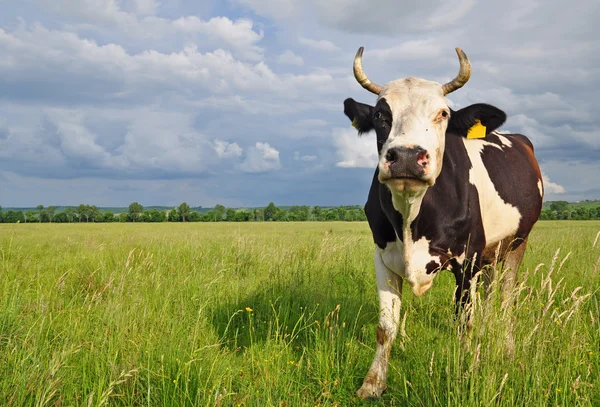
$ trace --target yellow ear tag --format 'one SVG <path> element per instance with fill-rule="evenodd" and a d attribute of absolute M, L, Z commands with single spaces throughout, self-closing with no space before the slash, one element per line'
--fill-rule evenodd
<path fill-rule="evenodd" d="M 469 129 L 467 135 L 467 139 L 484 138 L 486 135 L 486 126 L 482 125 L 480 121 L 481 120 L 476 120 L 475 124 Z"/>
<path fill-rule="evenodd" d="M 356 117 L 355 120 L 354 118 L 351 124 L 354 128 L 358 129 L 356 121 Z"/>

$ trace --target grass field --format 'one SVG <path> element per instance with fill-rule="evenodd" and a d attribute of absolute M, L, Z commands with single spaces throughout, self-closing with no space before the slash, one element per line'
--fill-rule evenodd
<path fill-rule="evenodd" d="M 405 284 L 402 314 L 404 325 L 392 351 L 387 391 L 380 402 L 362 402 L 354 396 L 373 358 L 378 317 L 372 243 L 367 223 L 151 224 L 0 225 L 0 406 L 180 406 L 347 406 L 356 405 L 427 406 L 600 406 L 600 314 L 598 301 L 600 282 L 600 239 L 593 248 L 600 222 L 545 221 L 536 226 L 523 264 L 516 316 L 516 347 L 513 359 L 503 352 L 504 327 L 509 316 L 503 314 L 497 301 L 475 303 L 475 328 L 471 337 L 459 337 L 453 315 L 454 277 L 442 272 L 426 296 L 416 299 Z"/>

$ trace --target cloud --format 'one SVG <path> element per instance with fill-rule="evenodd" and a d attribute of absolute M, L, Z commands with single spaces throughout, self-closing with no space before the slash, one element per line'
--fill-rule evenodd
<path fill-rule="evenodd" d="M 296 151 L 295 153 L 294 151 L 294 160 L 299 161 L 307 161 L 305 162 L 315 161 L 317 160 L 317 156 L 313 155 L 301 155 L 300 152 Z"/>
<path fill-rule="evenodd" d="M 565 193 L 565 188 L 557 183 L 551 182 L 550 178 L 543 172 L 542 171 L 542 176 L 544 188 L 544 191 L 553 194 L 561 194 Z"/>
<path fill-rule="evenodd" d="M 278 0 L 231 0 L 225 3 L 146 0 L 27 0 L 27 8 L 5 1 L 0 22 L 0 170 L 21 177 L 20 200 L 42 202 L 40 183 L 56 183 L 57 205 L 71 181 L 75 192 L 81 179 L 96 179 L 99 186 L 123 181 L 123 194 L 104 188 L 101 193 L 113 200 L 130 199 L 125 181 L 136 183 L 177 185 L 178 189 L 163 189 L 166 201 L 174 195 L 200 199 L 263 204 L 265 196 L 291 203 L 362 202 L 377 160 L 373 134 L 358 138 L 344 116 L 342 102 L 347 96 L 372 105 L 376 98 L 360 87 L 352 76 L 352 60 L 358 46 L 365 46 L 364 69 L 372 80 L 381 83 L 411 75 L 442 82 L 452 79 L 459 69 L 454 47 L 461 46 L 473 63 L 470 82 L 448 97 L 455 110 L 473 103 L 491 103 L 509 114 L 504 130 L 525 134 L 534 142 L 536 154 L 547 175 L 547 200 L 597 198 L 600 148 L 600 120 L 595 110 L 600 78 L 600 30 L 597 26 L 600 11 L 592 0 L 581 0 L 577 7 L 565 7 L 558 0 L 481 3 L 470 0 L 412 0 L 402 3 L 380 0 L 374 4 L 356 0 L 334 0 L 330 2 Z M 217 196 L 185 195 L 191 191 L 218 190 Z M 288 192 L 286 185 L 307 186 Z M 269 147 L 279 154 L 269 159 Z M 283 166 L 284 157 L 294 164 Z M 160 192 L 147 198 L 160 199 Z"/>
<path fill-rule="evenodd" d="M 241 157 L 243 153 L 243 149 L 236 143 L 229 143 L 225 141 L 219 140 L 214 140 L 213 144 L 218 157 L 221 158 L 237 158 Z"/>
<path fill-rule="evenodd" d="M 303 37 L 300 37 L 298 40 L 299 43 L 313 49 L 321 51 L 329 52 L 338 51 L 339 49 L 333 42 L 326 40 L 316 40 Z"/>
<path fill-rule="evenodd" d="M 263 38 L 264 34 L 262 30 L 255 32 L 253 20 L 247 19 L 240 19 L 233 21 L 226 17 L 214 17 L 207 21 L 204 21 L 195 16 L 189 16 L 176 19 L 173 23 L 174 27 L 183 32 L 201 34 L 210 38 L 216 42 L 220 42 L 237 50 L 239 50 L 242 56 L 249 59 L 258 60 L 262 59 L 263 55 L 263 49 L 255 44 Z"/>
<path fill-rule="evenodd" d="M 291 51 L 287 50 L 280 54 L 277 60 L 280 64 L 285 64 L 292 65 L 301 66 L 305 63 L 304 62 L 303 58 L 295 54 Z"/>
<path fill-rule="evenodd" d="M 378 161 L 378 156 L 374 137 L 367 135 L 358 137 L 355 129 L 349 129 L 335 128 L 332 132 L 333 144 L 336 149 L 336 154 L 340 161 L 335 164 L 337 167 L 350 168 L 376 168 Z"/>
<path fill-rule="evenodd" d="M 258 142 L 253 146 L 248 148 L 245 160 L 243 162 L 240 166 L 243 171 L 251 173 L 259 173 L 279 169 L 281 166 L 279 156 L 279 151 L 272 147 L 268 143 Z"/>

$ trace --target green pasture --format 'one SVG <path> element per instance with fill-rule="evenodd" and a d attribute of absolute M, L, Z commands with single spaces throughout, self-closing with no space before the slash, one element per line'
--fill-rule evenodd
<path fill-rule="evenodd" d="M 515 315 L 506 315 L 495 296 L 487 303 L 477 295 L 474 310 L 475 328 L 470 336 L 464 335 L 453 315 L 454 276 L 447 272 L 440 275 L 427 295 L 417 299 L 405 285 L 401 328 L 392 352 L 387 391 L 380 401 L 360 401 L 355 396 L 374 354 L 378 316 L 372 241 L 367 223 L 310 223 L 0 224 L 0 406 L 513 406 L 600 406 L 600 237 L 600 221 L 541 221 L 534 230 L 520 275 L 520 284 L 514 294 L 518 299 Z M 504 352 L 505 326 L 515 316 L 516 346 L 513 357 Z"/>

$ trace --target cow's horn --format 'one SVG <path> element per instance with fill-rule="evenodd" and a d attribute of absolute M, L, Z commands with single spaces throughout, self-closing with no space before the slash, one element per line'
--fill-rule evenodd
<path fill-rule="evenodd" d="M 458 75 L 451 81 L 443 85 L 442 86 L 443 94 L 446 95 L 460 88 L 469 80 L 471 72 L 471 66 L 469 60 L 467 56 L 462 49 L 457 47 L 456 50 L 459 59 L 460 65 L 460 70 Z"/>
<path fill-rule="evenodd" d="M 362 58 L 364 47 L 361 46 L 358 50 L 355 57 L 354 62 L 354 75 L 356 79 L 361 85 L 362 87 L 375 94 L 379 95 L 383 87 L 375 83 L 371 82 L 364 72 L 362 65 Z"/>

